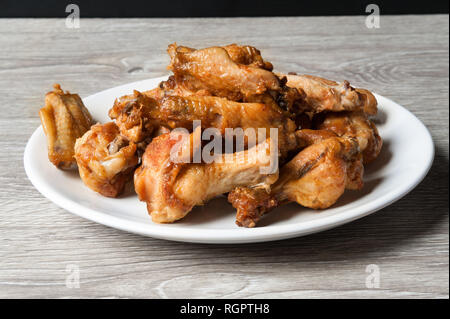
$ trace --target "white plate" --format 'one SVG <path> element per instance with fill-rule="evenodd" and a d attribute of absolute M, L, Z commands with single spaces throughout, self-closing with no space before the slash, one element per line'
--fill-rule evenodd
<path fill-rule="evenodd" d="M 26 172 L 33 185 L 45 196 L 63 208 L 77 215 L 104 225 L 147 236 L 178 241 L 209 243 L 243 243 L 269 241 L 290 238 L 325 230 L 357 219 L 381 209 L 399 199 L 413 189 L 426 175 L 432 163 L 434 155 L 434 146 L 428 130 L 417 118 L 403 107 L 384 97 L 376 95 L 379 105 L 379 114 L 376 119 L 376 123 L 384 142 L 382 151 L 377 161 L 366 167 L 365 186 L 362 191 L 347 191 L 332 208 L 321 211 L 315 211 L 293 204 L 283 206 L 269 214 L 253 229 L 240 228 L 235 225 L 235 211 L 227 202 L 225 197 L 216 198 L 203 207 L 197 207 L 184 219 L 173 224 L 163 225 L 153 223 L 147 213 L 145 203 L 139 202 L 131 185 L 122 197 L 115 199 L 103 197 L 84 186 L 77 172 L 67 172 L 56 169 L 47 158 L 46 140 L 41 126 L 34 132 L 27 144 L 24 156 L 24 163 Z M 116 97 L 131 93 L 134 88 L 141 91 L 153 88 L 166 77 L 135 82 L 103 91 L 82 99 L 95 119 L 101 122 L 109 121 L 107 112 Z"/>

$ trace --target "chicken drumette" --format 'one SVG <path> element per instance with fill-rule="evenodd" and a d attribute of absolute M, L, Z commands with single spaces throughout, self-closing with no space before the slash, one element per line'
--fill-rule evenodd
<path fill-rule="evenodd" d="M 270 135 L 270 128 L 277 128 L 279 148 L 282 155 L 297 147 L 294 133 L 296 128 L 295 123 L 291 120 L 286 112 L 281 110 L 277 105 L 260 103 L 243 103 L 231 101 L 221 97 L 192 95 L 186 96 L 159 96 L 152 94 L 156 98 L 149 97 L 150 93 L 144 92 L 142 93 L 135 91 L 133 96 L 128 96 L 116 101 L 113 107 L 109 112 L 110 117 L 116 120 L 122 134 L 135 142 L 139 142 L 150 136 L 156 127 L 181 128 L 192 129 L 195 120 L 200 120 L 203 128 L 216 128 L 223 137 L 227 134 L 227 129 L 241 128 L 244 132 L 248 129 L 262 129 L 268 138 Z M 254 145 L 256 140 L 249 142 Z"/>
<path fill-rule="evenodd" d="M 163 223 L 170 223 L 182 218 L 191 211 L 194 206 L 201 205 L 216 196 L 230 191 L 236 187 L 254 185 L 262 183 L 268 185 L 275 181 L 278 173 L 277 166 L 271 167 L 275 172 L 263 170 L 273 161 L 273 155 L 269 150 L 275 146 L 270 144 L 270 139 L 248 150 L 236 153 L 218 155 L 219 158 L 208 164 L 204 163 L 189 163 L 174 161 L 172 155 L 177 153 L 176 145 L 179 149 L 188 148 L 188 158 L 198 150 L 193 141 L 195 134 L 199 134 L 201 130 L 197 130 L 184 140 L 175 137 L 171 134 L 165 134 L 153 139 L 144 153 L 142 165 L 136 170 L 134 178 L 135 188 L 140 200 L 147 202 L 147 209 L 154 222 Z M 182 144 L 189 140 L 188 147 Z"/>
<path fill-rule="evenodd" d="M 287 86 L 304 91 L 306 95 L 305 102 L 299 105 L 304 112 L 317 113 L 324 111 L 331 111 L 335 112 L 348 111 L 363 111 L 368 114 L 373 115 L 377 113 L 377 102 L 372 93 L 367 90 L 358 88 L 353 88 L 348 81 L 340 83 L 316 76 L 306 75 L 287 74 L 282 76 L 286 76 L 287 80 Z"/>
<path fill-rule="evenodd" d="M 309 130 L 301 134 L 306 144 L 313 143 L 300 152 L 290 161 L 280 169 L 279 179 L 270 187 L 270 191 L 259 187 L 238 187 L 229 194 L 228 199 L 237 210 L 236 222 L 239 226 L 254 227 L 259 219 L 267 212 L 280 205 L 290 202 L 296 202 L 301 205 L 315 209 L 325 209 L 334 204 L 344 192 L 345 188 L 358 189 L 362 187 L 363 166 L 357 142 L 353 139 L 336 137 L 328 132 L 323 132 Z"/>

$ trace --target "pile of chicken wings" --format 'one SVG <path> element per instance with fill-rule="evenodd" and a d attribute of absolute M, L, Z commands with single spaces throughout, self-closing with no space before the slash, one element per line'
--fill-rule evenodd
<path fill-rule="evenodd" d="M 168 48 L 172 75 L 152 90 L 130 94 L 117 99 L 108 114 L 113 121 L 96 125 L 78 95 L 63 91 L 58 84 L 46 96 L 45 105 L 39 112 L 48 143 L 48 154 L 51 162 L 60 169 L 78 168 L 80 176 L 86 186 L 104 196 L 117 198 L 123 191 L 126 183 L 134 179 L 135 190 L 140 200 L 146 203 L 148 212 L 155 223 L 170 223 L 185 217 L 196 205 L 202 205 L 216 196 L 227 194 L 229 203 L 236 209 L 236 225 L 253 228 L 264 215 L 279 206 L 291 202 L 314 209 L 324 209 L 334 205 L 346 189 L 359 191 L 363 186 L 364 166 L 377 158 L 383 144 L 374 123 L 368 117 L 377 114 L 377 102 L 372 93 L 364 89 L 352 87 L 348 81 L 339 83 L 315 76 L 274 73 L 272 64 L 262 58 L 259 50 L 250 46 L 231 45 L 198 49 L 171 44 Z M 197 143 L 204 129 L 213 128 L 224 138 L 228 129 L 266 129 L 265 138 L 253 142 L 247 137 L 243 150 L 213 154 L 214 161 L 173 161 L 171 150 L 179 141 L 170 133 L 179 128 L 187 129 L 184 138 L 187 157 L 192 160 L 205 143 Z M 276 168 L 271 171 L 261 170 L 272 160 L 268 151 L 276 148 Z M 201 126 L 194 127 L 195 121 L 201 121 Z M 271 136 L 272 129 L 276 129 L 276 136 Z"/>

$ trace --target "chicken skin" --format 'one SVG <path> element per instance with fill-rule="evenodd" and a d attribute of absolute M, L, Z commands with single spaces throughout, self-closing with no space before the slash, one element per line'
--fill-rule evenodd
<path fill-rule="evenodd" d="M 346 189 L 353 190 L 361 190 L 364 184 L 363 181 L 364 168 L 363 163 L 363 156 L 359 147 L 358 146 L 357 153 L 352 153 L 351 159 L 348 163 L 347 170 L 347 176 Z M 311 145 L 319 143 L 327 139 L 332 138 L 337 136 L 334 132 L 325 130 L 319 130 L 303 129 L 296 132 L 297 143 L 300 148 L 307 147 Z M 351 138 L 353 142 L 354 142 L 358 140 Z M 353 148 L 351 152 L 355 151 Z"/>
<path fill-rule="evenodd" d="M 248 186 L 262 183 L 271 184 L 276 180 L 278 171 L 276 165 L 275 172 L 264 172 L 260 169 L 269 165 L 272 156 L 268 150 L 272 147 L 270 139 L 248 150 L 236 153 L 218 155 L 218 159 L 208 164 L 204 163 L 180 163 L 171 159 L 175 146 L 181 142 L 170 134 L 166 134 L 153 139 L 145 151 L 142 164 L 136 171 L 134 177 L 135 188 L 140 200 L 147 202 L 147 209 L 154 222 L 161 223 L 170 223 L 182 218 L 191 211 L 194 206 L 203 204 L 213 197 L 230 191 L 237 186 Z M 190 144 L 191 155 L 196 152 L 196 148 Z M 192 136 L 200 131 L 196 129 L 187 140 L 192 141 Z"/>
<path fill-rule="evenodd" d="M 339 136 L 354 138 L 358 141 L 361 152 L 364 160 L 364 164 L 367 164 L 375 160 L 378 156 L 381 150 L 383 142 L 374 123 L 368 119 L 366 115 L 362 112 L 344 112 L 340 113 L 330 113 L 326 115 L 324 120 L 318 127 L 319 129 L 332 131 Z"/>
<path fill-rule="evenodd" d="M 268 70 L 272 72 L 273 66 L 270 62 L 264 60 L 261 55 L 260 51 L 254 47 L 250 46 L 245 46 L 247 45 L 242 46 L 235 44 L 231 44 L 223 47 L 227 52 L 230 57 L 234 62 L 239 64 L 251 66 Z"/>
<path fill-rule="evenodd" d="M 331 137 L 327 138 L 328 133 L 321 133 L 324 138 L 316 137 L 311 139 L 312 144 L 301 151 L 289 162 L 280 169 L 279 178 L 271 187 L 270 191 L 257 187 L 238 187 L 229 194 L 228 199 L 237 210 L 236 221 L 237 225 L 245 227 L 254 227 L 262 216 L 277 206 L 290 202 L 296 202 L 303 206 L 315 209 L 325 209 L 334 204 L 344 192 L 346 188 L 354 188 L 357 184 L 356 179 L 360 179 L 361 183 L 363 168 L 359 152 L 358 144 L 355 140 L 347 138 Z M 313 130 L 306 134 L 314 134 Z"/>
<path fill-rule="evenodd" d="M 302 75 L 286 74 L 287 86 L 303 90 L 306 95 L 305 102 L 302 106 L 306 112 L 318 113 L 324 111 L 331 111 L 335 112 L 348 111 L 363 111 L 368 114 L 373 115 L 377 113 L 377 102 L 372 93 L 364 89 L 354 88 L 346 81 L 340 83 L 319 77 L 308 75 Z"/>
<path fill-rule="evenodd" d="M 57 167 L 61 169 L 71 169 L 76 167 L 76 162 L 74 158 L 74 147 L 76 139 L 80 137 L 90 128 L 93 123 L 92 117 L 80 98 L 77 94 L 72 94 L 68 91 L 64 92 L 61 88 L 59 84 L 55 84 L 53 91 L 46 94 L 45 99 L 45 106 L 39 110 L 39 114 L 44 131 L 47 138 L 48 154 L 49 160 Z"/>
<path fill-rule="evenodd" d="M 138 164 L 137 147 L 135 143 L 130 142 L 119 134 L 119 130 L 115 123 L 111 122 L 104 124 L 96 124 L 80 138 L 76 140 L 75 149 L 75 158 L 78 165 L 80 176 L 86 186 L 106 197 L 117 197 L 122 192 L 127 181 L 132 179 L 134 168 Z"/>

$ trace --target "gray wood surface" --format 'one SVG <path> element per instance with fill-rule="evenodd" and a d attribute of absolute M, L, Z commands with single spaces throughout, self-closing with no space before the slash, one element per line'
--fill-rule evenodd
<path fill-rule="evenodd" d="M 34 297 L 63 298 L 72 297 L 127 298 L 137 297 L 160 298 L 172 297 L 289 298 L 351 297 L 362 298 L 449 298 L 449 223 L 448 219 L 449 99 L 449 20 L 447 15 L 424 16 L 382 16 L 380 29 L 367 29 L 364 23 L 365 17 L 337 17 L 233 19 L 109 19 L 81 19 L 80 29 L 67 29 L 63 19 L 0 19 L 0 94 L 2 115 L 0 121 L 0 298 Z M 403 199 L 375 214 L 339 228 L 305 237 L 270 243 L 238 245 L 206 245 L 171 242 L 142 237 L 113 229 L 79 218 L 59 208 L 36 191 L 25 176 L 22 160 L 25 143 L 39 124 L 38 109 L 42 104 L 44 95 L 55 81 L 83 97 L 104 89 L 133 81 L 166 74 L 167 57 L 164 49 L 173 41 L 189 46 L 198 47 L 235 42 L 251 44 L 261 49 L 265 57 L 275 65 L 277 70 L 316 74 L 338 80 L 347 79 L 354 85 L 371 89 L 402 104 L 423 121 L 432 133 L 436 147 L 435 162 L 427 178 L 413 191 Z M 380 288 L 366 288 L 366 267 L 370 264 L 378 265 L 381 277 Z M 80 269 L 80 288 L 71 288 L 65 284 L 71 264 Z"/>

